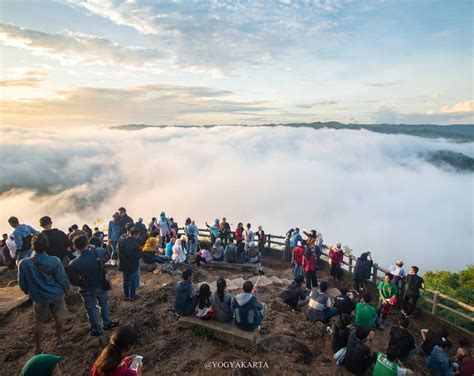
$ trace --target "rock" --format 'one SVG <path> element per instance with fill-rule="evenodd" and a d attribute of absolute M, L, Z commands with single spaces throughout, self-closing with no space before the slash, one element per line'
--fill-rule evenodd
<path fill-rule="evenodd" d="M 284 335 L 268 335 L 262 340 L 261 345 L 262 349 L 269 352 L 274 353 L 290 354 L 294 355 L 294 362 L 298 363 L 311 364 L 313 357 L 311 350 L 303 343 L 299 341 L 296 337 L 292 337 Z"/>
<path fill-rule="evenodd" d="M 0 275 L 7 271 L 8 269 L 8 267 L 4 266 L 0 266 Z"/>
<path fill-rule="evenodd" d="M 85 339 L 84 348 L 87 350 L 91 350 L 95 349 L 100 348 L 102 343 L 100 337 L 89 336 L 89 337 Z"/>
<path fill-rule="evenodd" d="M 156 263 L 152 263 L 150 264 L 141 262 L 140 265 L 140 269 L 144 271 L 151 272 L 152 272 L 157 268 L 158 264 Z"/>
<path fill-rule="evenodd" d="M 9 362 L 18 360 L 20 358 L 28 352 L 28 350 L 26 349 L 14 349 L 5 354 L 4 359 L 5 362 Z"/>

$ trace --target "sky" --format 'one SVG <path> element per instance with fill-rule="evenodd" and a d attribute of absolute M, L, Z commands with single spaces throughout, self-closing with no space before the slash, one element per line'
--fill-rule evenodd
<path fill-rule="evenodd" d="M 349 1 L 339 0 L 231 1 L 67 0 L 45 1 L 1 0 L 0 5 L 1 90 L 0 107 L 2 125 L 28 128 L 65 129 L 130 124 L 250 124 L 329 121 L 352 123 L 430 123 L 435 124 L 474 123 L 474 107 L 472 79 L 473 3 L 469 0 L 445 1 Z"/>

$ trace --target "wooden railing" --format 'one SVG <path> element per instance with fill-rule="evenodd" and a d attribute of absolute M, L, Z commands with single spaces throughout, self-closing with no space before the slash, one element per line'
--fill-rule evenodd
<path fill-rule="evenodd" d="M 431 305 L 431 314 L 435 316 L 439 314 L 439 309 L 445 310 L 473 324 L 474 322 L 474 307 L 460 301 L 437 291 L 426 288 L 425 292 L 433 295 L 432 299 L 424 295 L 419 298 Z M 284 236 L 269 234 L 265 234 L 267 238 L 266 243 L 267 248 L 282 251 L 284 250 L 286 237 Z M 381 267 L 376 263 L 373 263 L 371 278 L 371 282 L 376 285 L 379 281 L 384 281 L 384 275 L 389 271 Z M 344 253 L 342 264 L 342 268 L 352 274 L 353 272 L 357 258 L 350 254 Z M 199 229 L 199 237 L 210 238 L 210 234 L 209 229 L 205 228 L 206 229 Z M 322 256 L 327 260 L 329 256 L 329 248 L 323 244 Z M 449 307 L 449 306 L 440 302 L 441 298 L 455 306 L 456 308 Z M 179 234 L 184 234 L 183 228 L 180 228 Z M 256 233 L 254 239 L 257 240 Z M 468 312 L 466 313 L 462 312 L 461 310 Z M 401 289 L 405 289 L 403 285 Z"/>

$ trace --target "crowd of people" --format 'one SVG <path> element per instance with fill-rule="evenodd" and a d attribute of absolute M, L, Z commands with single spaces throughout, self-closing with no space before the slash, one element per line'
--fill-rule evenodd
<path fill-rule="evenodd" d="M 67 310 L 65 296 L 71 285 L 77 286 L 90 324 L 91 336 L 100 336 L 106 331 L 116 328 L 109 344 L 103 351 L 92 367 L 92 375 L 141 374 L 141 366 L 130 353 L 137 338 L 133 328 L 121 325 L 110 317 L 109 302 L 110 283 L 105 264 L 117 265 L 123 276 L 123 300 L 133 302 L 140 298 L 136 291 L 140 286 L 140 260 L 149 264 L 190 264 L 193 256 L 196 266 L 209 262 L 254 263 L 261 272 L 261 261 L 267 239 L 261 225 L 254 234 L 251 224 L 239 223 L 234 232 L 225 218 L 215 220 L 212 226 L 207 225 L 211 238 L 211 242 L 199 240 L 199 229 L 191 218 L 186 218 L 183 237 L 178 232 L 178 224 L 163 212 L 146 226 L 140 217 L 136 223 L 122 206 L 109 221 L 107 234 L 95 227 L 71 225 L 67 234 L 53 226 L 52 218 L 45 216 L 39 219 L 41 232 L 12 216 L 8 221 L 14 232 L 3 235 L 2 247 L 5 264 L 12 268 L 18 268 L 19 287 L 33 300 L 35 351 L 36 355 L 25 365 L 22 375 L 32 375 L 38 369 L 50 369 L 52 374 L 59 370 L 60 358 L 44 352 L 41 345 L 44 323 L 54 317 L 57 350 L 65 345 L 62 337 Z M 403 260 L 397 260 L 377 287 L 377 306 L 372 305 L 373 296 L 365 282 L 372 277 L 373 260 L 371 252 L 365 252 L 357 259 L 353 273 L 353 286 L 341 287 L 344 282 L 342 268 L 344 251 L 339 241 L 329 249 L 330 277 L 341 288 L 338 296 L 330 297 L 328 281 L 318 281 L 317 272 L 320 268 L 323 245 L 323 235 L 315 230 L 307 231 L 296 228 L 287 232 L 283 260 L 290 262 L 294 280 L 281 295 L 282 301 L 295 311 L 304 311 L 307 320 L 327 324 L 335 361 L 354 374 L 362 374 L 373 366 L 373 375 L 404 375 L 413 373 L 405 365 L 419 351 L 427 356 L 426 363 L 433 375 L 472 375 L 474 365 L 469 339 L 462 339 L 454 362 L 450 361 L 447 352 L 452 345 L 446 331 L 422 330 L 423 344 L 417 346 L 409 327 L 424 281 L 418 274 L 418 267 L 412 266 L 409 273 L 405 273 Z M 206 282 L 196 288 L 191 281 L 192 269 L 188 267 L 182 272 L 182 280 L 177 284 L 174 310 L 178 316 L 196 315 L 199 319 L 233 323 L 242 330 L 255 330 L 261 327 L 267 306 L 258 299 L 257 289 L 251 281 L 244 281 L 243 292 L 234 296 L 227 292 L 225 278 L 219 278 L 215 293 Z M 400 306 L 402 314 L 398 321 L 398 326 L 392 326 L 386 351 L 373 352 L 370 347 L 376 329 L 384 330 L 394 306 Z M 100 318 L 96 308 L 100 306 Z"/>

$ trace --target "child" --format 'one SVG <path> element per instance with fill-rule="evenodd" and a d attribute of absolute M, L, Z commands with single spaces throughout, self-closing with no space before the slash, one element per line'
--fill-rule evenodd
<path fill-rule="evenodd" d="M 211 295 L 210 287 L 207 283 L 203 283 L 200 287 L 198 295 L 198 303 L 196 307 L 196 316 L 201 319 L 206 320 L 210 319 L 216 316 L 210 299 Z"/>

